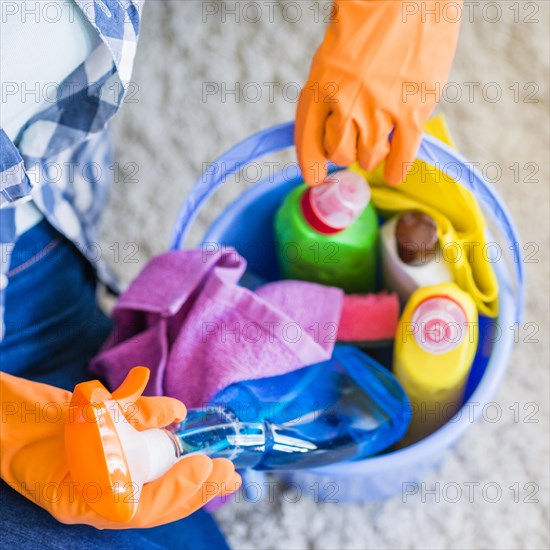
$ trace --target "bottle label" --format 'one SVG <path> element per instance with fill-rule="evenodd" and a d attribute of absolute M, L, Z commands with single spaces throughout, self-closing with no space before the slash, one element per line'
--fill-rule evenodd
<path fill-rule="evenodd" d="M 445 297 L 434 297 L 426 300 L 419 305 L 414 312 L 412 320 L 415 340 L 421 349 L 433 354 L 441 354 L 446 353 L 458 347 L 464 339 L 467 327 L 466 323 L 467 319 L 464 310 L 452 299 Z"/>

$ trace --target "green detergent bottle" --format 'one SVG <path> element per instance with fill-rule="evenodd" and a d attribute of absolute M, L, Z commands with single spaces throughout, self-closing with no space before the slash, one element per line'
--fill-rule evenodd
<path fill-rule="evenodd" d="M 330 174 L 322 184 L 314 188 L 303 185 L 299 186 L 288 195 L 275 215 L 275 233 L 277 241 L 277 251 L 282 278 L 309 281 L 342 288 L 347 293 L 369 293 L 377 290 L 376 266 L 378 253 L 378 223 L 377 214 L 370 200 L 370 188 L 364 178 L 355 172 L 344 170 Z"/>

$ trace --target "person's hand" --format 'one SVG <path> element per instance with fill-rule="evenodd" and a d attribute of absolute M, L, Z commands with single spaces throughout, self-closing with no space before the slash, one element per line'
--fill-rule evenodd
<path fill-rule="evenodd" d="M 0 373 L 1 424 L 0 429 L 0 466 L 2 479 L 20 493 L 51 513 L 60 522 L 68 524 L 87 524 L 98 528 L 119 529 L 152 527 L 178 520 L 194 512 L 213 498 L 236 490 L 240 484 L 240 477 L 229 460 L 196 455 L 180 460 L 162 477 L 143 486 L 136 515 L 128 522 L 111 521 L 97 514 L 88 504 L 98 499 L 96 483 L 82 487 L 71 478 L 65 451 L 65 425 L 70 414 L 69 405 L 72 394 L 65 390 Z M 135 397 L 135 406 L 125 408 L 128 412 L 128 419 L 139 430 L 166 426 L 182 420 L 186 414 L 186 408 L 180 401 L 166 397 L 140 397 L 147 380 L 136 380 L 125 381 L 112 397 L 126 396 L 126 402 Z"/>
<path fill-rule="evenodd" d="M 385 179 L 388 184 L 397 184 L 403 181 L 420 144 L 423 126 L 432 112 L 447 81 L 458 38 L 460 23 L 460 2 L 426 0 L 411 2 L 392 0 L 335 0 L 332 19 L 322 44 L 314 57 L 309 77 L 303 89 L 297 108 L 295 139 L 299 164 L 306 182 L 311 185 L 319 184 L 327 174 L 326 159 L 345 167 L 357 161 L 364 170 L 372 171 L 386 158 Z"/>

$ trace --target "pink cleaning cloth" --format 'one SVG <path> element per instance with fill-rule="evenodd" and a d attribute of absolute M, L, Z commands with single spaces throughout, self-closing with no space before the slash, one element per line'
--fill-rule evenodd
<path fill-rule="evenodd" d="M 113 313 L 115 328 L 102 351 L 92 362 L 92 371 L 105 377 L 110 387 L 118 386 L 132 367 L 142 365 L 151 368 L 151 378 L 145 393 L 149 395 L 167 395 L 180 399 L 189 407 L 197 407 L 206 403 L 220 390 L 237 381 L 274 376 L 329 359 L 334 346 L 343 303 L 343 292 L 339 289 L 305 282 L 287 281 L 268 284 L 253 292 L 237 285 L 246 267 L 246 261 L 231 249 L 216 253 L 199 250 L 172 251 L 152 259 L 126 292 L 120 298 Z"/>
<path fill-rule="evenodd" d="M 399 319 L 400 310 L 399 299 L 395 293 L 382 293 L 378 294 L 358 295 L 345 295 L 337 336 L 338 341 L 345 342 L 364 342 L 384 340 L 394 340 Z"/>

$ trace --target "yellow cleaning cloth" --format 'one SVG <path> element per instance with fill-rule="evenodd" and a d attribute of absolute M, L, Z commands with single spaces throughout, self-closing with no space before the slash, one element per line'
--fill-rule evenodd
<path fill-rule="evenodd" d="M 394 187 L 388 186 L 383 179 L 383 164 L 374 171 L 366 174 L 357 164 L 350 168 L 366 177 L 371 187 L 373 203 L 383 217 L 390 217 L 402 211 L 415 210 L 425 212 L 437 222 L 439 242 L 443 257 L 450 265 L 457 285 L 472 296 L 478 308 L 478 313 L 491 317 L 496 317 L 498 313 L 498 283 L 491 264 L 487 259 L 486 223 L 482 212 L 474 196 L 460 184 L 433 166 L 419 160 L 415 160 L 404 182 Z M 456 148 L 449 134 L 443 114 L 430 119 L 424 128 L 427 133 L 439 139 L 450 146 Z"/>

